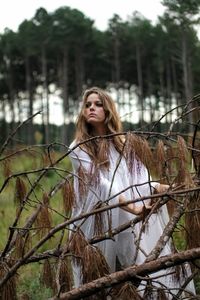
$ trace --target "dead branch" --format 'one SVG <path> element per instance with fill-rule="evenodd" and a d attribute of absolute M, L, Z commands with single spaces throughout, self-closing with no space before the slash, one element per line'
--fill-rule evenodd
<path fill-rule="evenodd" d="M 192 261 L 196 259 L 200 258 L 200 248 L 196 248 L 194 249 L 188 250 L 162 257 L 157 259 L 153 261 L 144 263 L 138 266 L 133 266 L 125 269 L 125 270 L 113 273 L 109 275 L 100 278 L 89 283 L 83 285 L 79 288 L 74 289 L 68 292 L 61 295 L 59 299 L 65 300 L 80 299 L 94 294 L 102 289 L 114 286 L 114 285 L 130 280 L 134 282 L 134 280 L 138 281 L 138 276 L 146 276 L 160 270 L 167 269 L 174 266 L 179 265 L 187 261 Z M 48 300 L 55 300 L 58 299 L 54 297 Z"/>
<path fill-rule="evenodd" d="M 14 131 L 10 133 L 10 134 L 2 146 L 0 150 L 0 155 L 2 155 L 2 154 L 6 148 L 8 144 L 12 138 L 21 127 L 32 119 L 37 115 L 41 113 L 41 111 L 40 111 L 36 112 L 36 113 L 32 115 L 24 121 L 17 126 Z"/>

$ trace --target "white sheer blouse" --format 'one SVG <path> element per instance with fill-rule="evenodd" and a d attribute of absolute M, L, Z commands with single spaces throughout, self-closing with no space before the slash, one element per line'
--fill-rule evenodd
<path fill-rule="evenodd" d="M 146 168 L 140 161 L 135 158 L 132 164 L 132 170 L 130 170 L 124 157 L 118 153 L 111 143 L 109 157 L 110 165 L 108 170 L 103 170 L 99 169 L 95 171 L 90 156 L 80 147 L 74 148 L 77 142 L 73 142 L 69 148 L 74 149 L 69 155 L 72 163 L 74 175 L 74 186 L 76 197 L 76 204 L 72 213 L 72 217 L 81 214 L 92 211 L 98 203 L 113 204 L 119 202 L 119 194 L 123 194 L 126 200 L 136 199 L 149 195 L 153 192 L 156 182 L 152 182 L 150 177 Z M 134 264 L 139 264 L 143 263 L 148 255 L 155 246 L 165 227 L 169 219 L 168 212 L 165 204 L 156 213 L 151 215 L 145 230 L 141 231 L 142 222 L 137 223 L 133 228 L 131 227 L 115 236 L 114 239 L 109 239 L 95 244 L 100 248 L 106 259 L 112 272 L 116 271 L 116 256 L 122 268 L 130 266 Z M 115 208 L 110 211 L 105 212 L 101 214 L 102 220 L 102 229 L 104 233 L 134 219 L 136 216 L 120 208 Z M 79 226 L 88 240 L 95 236 L 95 216 L 93 215 L 82 221 L 77 222 L 74 226 Z M 158 279 L 157 285 L 164 284 L 168 287 L 176 288 L 178 286 L 174 282 L 174 277 L 169 275 Z M 171 253 L 171 243 L 168 242 L 160 255 L 166 255 Z M 80 180 L 86 188 L 84 193 L 80 191 Z M 136 202 L 136 205 L 142 205 L 151 201 L 147 199 L 148 200 Z M 80 280 L 75 278 L 75 285 L 80 285 Z M 163 275 L 163 272 L 157 272 L 155 276 Z M 76 272 L 75 277 L 80 275 L 80 270 Z M 164 271 L 165 275 L 173 270 Z M 80 169 L 82 169 L 82 175 L 80 176 Z"/>

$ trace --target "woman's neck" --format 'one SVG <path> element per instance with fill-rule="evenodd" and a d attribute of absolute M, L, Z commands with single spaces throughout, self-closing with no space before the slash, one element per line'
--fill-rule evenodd
<path fill-rule="evenodd" d="M 96 126 L 98 127 L 93 127 L 92 132 L 94 136 L 100 136 L 108 134 L 107 133 L 107 132 L 106 128 L 102 127 L 100 127 Z"/>

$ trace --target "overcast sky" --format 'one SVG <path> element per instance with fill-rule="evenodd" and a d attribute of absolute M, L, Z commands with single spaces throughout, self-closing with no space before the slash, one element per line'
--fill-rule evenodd
<path fill-rule="evenodd" d="M 13 30 L 13 31 L 17 31 L 18 26 L 26 19 L 30 19 L 34 16 L 37 9 L 43 6 L 48 12 L 52 12 L 56 9 L 62 6 L 68 6 L 72 8 L 76 8 L 83 12 L 87 16 L 95 21 L 95 26 L 99 29 L 104 31 L 107 27 L 108 21 L 116 12 L 124 21 L 129 16 L 136 10 L 140 12 L 145 17 L 151 20 L 155 23 L 158 15 L 162 15 L 164 11 L 164 8 L 161 3 L 161 0 L 93 0 L 1 0 L 0 7 L 0 31 L 2 34 L 6 27 Z"/>

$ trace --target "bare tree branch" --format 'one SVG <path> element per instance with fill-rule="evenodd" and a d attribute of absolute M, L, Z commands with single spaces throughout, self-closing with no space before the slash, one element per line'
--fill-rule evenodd
<path fill-rule="evenodd" d="M 104 288 L 108 288 L 120 283 L 130 280 L 133 282 L 138 280 L 138 276 L 146 276 L 160 270 L 164 270 L 174 266 L 182 264 L 183 262 L 190 261 L 200 258 L 200 248 L 196 248 L 190 250 L 184 251 L 159 258 L 153 261 L 144 263 L 138 266 L 133 266 L 125 269 L 125 270 L 113 273 L 104 277 L 102 277 L 91 282 L 83 285 L 79 288 L 74 289 L 68 292 L 61 295 L 59 299 L 66 300 L 72 300 L 83 298 L 94 294 Z M 54 297 L 48 300 L 55 300 L 58 299 Z"/>

